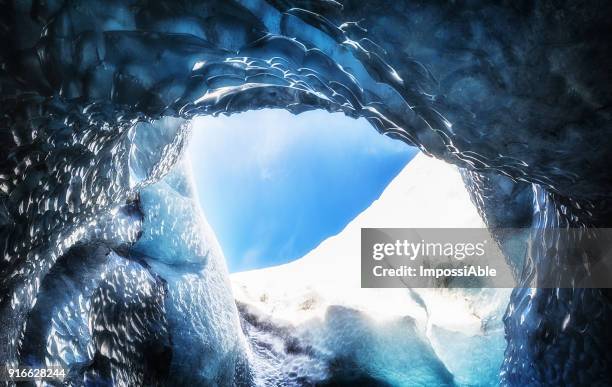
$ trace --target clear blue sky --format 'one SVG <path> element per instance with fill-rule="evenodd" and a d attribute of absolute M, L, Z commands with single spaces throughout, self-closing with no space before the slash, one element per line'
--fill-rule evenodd
<path fill-rule="evenodd" d="M 340 232 L 345 225 L 377 199 L 387 185 L 416 153 L 416 149 L 379 134 L 363 119 L 355 120 L 338 113 L 331 114 L 324 111 L 306 112 L 296 116 L 283 110 L 258 110 L 230 116 L 202 117 L 193 120 L 193 135 L 188 154 L 192 164 L 199 200 L 209 223 L 215 231 L 231 272 L 247 270 L 285 263 L 303 256 L 325 239 Z"/>

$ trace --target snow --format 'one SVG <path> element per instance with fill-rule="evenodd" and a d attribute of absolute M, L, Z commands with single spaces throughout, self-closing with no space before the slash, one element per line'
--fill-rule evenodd
<path fill-rule="evenodd" d="M 313 321 L 323 325 L 331 308 L 341 307 L 357 311 L 380 326 L 388 326 L 398 320 L 408 318 L 413 320 L 418 334 L 422 335 L 459 384 L 478 384 L 495 380 L 503 357 L 504 342 L 501 318 L 508 301 L 510 289 L 361 289 L 360 284 L 360 228 L 478 228 L 485 227 L 469 197 L 458 170 L 447 163 L 419 154 L 395 178 L 376 201 L 352 221 L 338 234 L 327 239 L 302 258 L 287 264 L 269 268 L 231 274 L 234 295 L 239 304 L 246 305 L 249 311 L 277 324 L 305 332 L 301 337 L 311 337 Z M 395 352 L 391 347 L 381 350 Z M 466 356 L 471 350 L 474 356 Z"/>

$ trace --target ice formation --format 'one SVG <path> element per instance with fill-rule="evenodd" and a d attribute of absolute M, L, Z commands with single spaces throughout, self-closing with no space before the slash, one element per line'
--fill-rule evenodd
<path fill-rule="evenodd" d="M 163 218 L 192 207 L 181 199 L 184 188 L 179 176 L 159 182 L 176 165 L 188 136 L 188 119 L 198 115 L 228 114 L 252 109 L 281 108 L 297 113 L 310 109 L 325 109 L 368 119 L 376 130 L 420 148 L 423 152 L 464 168 L 464 179 L 487 226 L 531 227 L 533 234 L 546 227 L 606 227 L 610 221 L 610 127 L 611 3 L 603 1 L 584 3 L 576 1 L 449 2 L 403 1 L 392 2 L 269 0 L 201 1 L 3 1 L 0 16 L 0 249 L 0 360 L 11 365 L 68 364 L 70 383 L 164 384 L 177 380 L 197 384 L 229 385 L 253 382 L 224 266 L 211 238 L 192 230 L 187 219 Z M 531 289 L 527 287 L 512 292 L 504 321 L 507 344 L 499 381 L 505 385 L 605 385 L 610 383 L 612 330 L 608 289 Z M 525 259 L 512 255 L 512 243 L 522 235 L 499 235 L 499 241 L 525 286 L 553 271 L 573 240 L 544 240 L 557 250 L 532 249 Z M 452 375 L 440 373 L 439 383 L 448 383 Z"/>

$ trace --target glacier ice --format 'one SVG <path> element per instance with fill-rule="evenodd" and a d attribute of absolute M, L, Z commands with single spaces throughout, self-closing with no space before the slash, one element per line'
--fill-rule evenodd
<path fill-rule="evenodd" d="M 389 2 L 270 0 L 200 1 L 53 1 L 3 1 L 0 16 L 0 249 L 0 359 L 9 364 L 70 364 L 72 383 L 162 383 L 172 370 L 188 380 L 188 371 L 175 360 L 208 362 L 194 378 L 208 384 L 249 379 L 248 363 L 240 355 L 242 335 L 220 255 L 206 253 L 211 246 L 189 231 L 178 237 L 163 223 L 147 226 L 147 210 L 161 215 L 189 207 L 180 201 L 181 189 L 155 185 L 176 166 L 190 130 L 184 121 L 198 115 L 228 114 L 252 109 L 283 108 L 295 113 L 319 108 L 367 119 L 377 131 L 419 147 L 423 152 L 466 169 L 466 182 L 488 225 L 546 228 L 608 226 L 610 218 L 610 98 L 611 3 L 543 0 L 532 2 Z M 611 383 L 610 294 L 606 289 L 514 289 L 505 318 L 507 348 L 500 380 L 503 385 L 603 385 Z M 522 235 L 499 235 L 499 241 L 525 281 L 547 275 L 564 256 L 533 248 L 524 261 L 515 255 L 513 242 Z M 209 361 L 172 346 L 180 337 L 183 347 L 201 348 Z M 532 214 L 531 219 L 508 214 Z M 215 310 L 228 319 L 219 321 Z"/>
<path fill-rule="evenodd" d="M 190 175 L 190 167 L 183 161 L 160 181 L 145 188 L 140 192 L 139 203 L 145 215 L 140 239 L 132 246 L 132 257 L 143 261 L 151 272 L 163 279 L 165 291 L 165 306 L 168 333 L 172 339 L 171 348 L 172 355 L 165 380 L 170 385 L 233 385 L 247 384 L 251 377 L 246 359 L 245 342 L 242 336 L 236 308 L 228 280 L 227 268 L 220 248 L 212 231 L 206 222 L 196 200 Z"/>

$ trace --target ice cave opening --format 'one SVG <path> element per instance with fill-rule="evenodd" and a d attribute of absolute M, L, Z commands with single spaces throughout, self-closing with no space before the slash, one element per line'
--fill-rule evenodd
<path fill-rule="evenodd" d="M 366 120 L 350 118 L 343 114 L 315 110 L 295 115 L 280 109 L 262 109 L 226 116 L 194 118 L 191 122 L 192 129 L 185 157 L 190 162 L 197 198 L 222 247 L 230 272 L 250 270 L 289 262 L 304 255 L 328 237 L 338 233 L 354 218 L 378 198 L 388 184 L 419 151 L 415 148 L 377 133 Z"/>
<path fill-rule="evenodd" d="M 244 237 L 238 230 L 241 219 L 251 232 L 258 227 L 255 217 L 264 217 L 271 212 L 249 210 L 248 206 L 266 207 L 266 194 L 276 204 L 286 195 L 293 195 L 296 203 L 284 202 L 278 206 L 293 217 L 309 199 L 307 195 L 323 195 L 338 201 L 331 206 L 343 206 L 349 195 L 338 191 L 365 189 L 366 185 L 379 185 L 381 189 L 369 195 L 356 195 L 361 202 L 347 215 L 343 213 L 339 230 L 325 233 L 301 255 L 280 261 L 263 260 L 258 265 L 229 274 L 257 383 L 267 385 L 301 379 L 315 383 L 329 380 L 353 382 L 367 374 L 370 383 L 405 385 L 417 383 L 472 385 L 496 384 L 505 348 L 502 319 L 510 294 L 508 289 L 458 289 L 452 290 L 418 289 L 362 289 L 359 282 L 359 230 L 364 227 L 485 227 L 457 168 L 413 151 L 406 144 L 380 135 L 370 125 L 336 113 L 308 112 L 296 116 L 282 111 L 264 110 L 225 117 L 205 117 L 192 120 L 189 150 L 184 155 L 199 206 L 230 217 L 235 210 L 237 218 L 223 224 L 205 211 L 213 235 L 217 224 Z M 349 358 L 350 368 L 331 367 L 337 356 Z M 279 189 L 276 185 L 294 186 L 296 178 L 307 181 L 298 188 L 303 192 Z M 264 226 L 265 232 L 249 240 L 253 243 L 280 231 Z M 272 179 L 279 167 L 294 163 L 299 169 L 284 172 Z M 305 207 L 312 211 L 327 203 L 315 203 Z M 308 227 L 316 227 L 321 218 L 315 216 Z M 329 170 L 327 174 L 316 174 L 322 167 Z M 308 190 L 308 184 L 326 189 Z M 368 175 L 387 174 L 382 179 Z M 220 243 L 223 252 L 230 246 Z M 342 351 L 333 346 L 342 342 Z M 357 176 L 341 176 L 351 171 Z M 209 190 L 221 186 L 224 191 Z"/>

